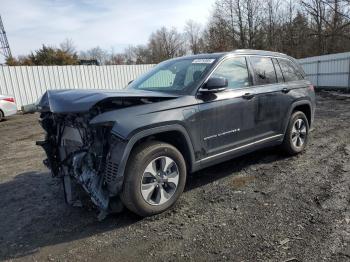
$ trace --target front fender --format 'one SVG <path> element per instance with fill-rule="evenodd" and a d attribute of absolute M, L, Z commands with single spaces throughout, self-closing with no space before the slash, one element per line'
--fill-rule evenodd
<path fill-rule="evenodd" d="M 141 139 L 154 135 L 170 131 L 175 131 L 180 132 L 185 137 L 190 158 L 190 171 L 192 172 L 198 168 L 195 162 L 195 156 L 193 146 L 191 140 L 187 131 L 182 125 L 178 124 L 172 124 L 170 125 L 160 126 L 142 130 L 132 135 L 132 136 L 129 140 L 125 140 L 119 137 L 115 136 L 114 141 L 116 142 L 112 142 L 108 158 L 108 162 L 118 167 L 114 169 L 117 173 L 114 180 L 116 184 L 113 187 L 112 191 L 116 192 L 120 190 L 124 179 L 124 175 L 128 160 L 131 152 L 137 142 Z"/>
<path fill-rule="evenodd" d="M 130 153 L 136 142 L 143 138 L 153 135 L 170 131 L 174 131 L 181 132 L 181 134 L 185 137 L 187 146 L 189 150 L 190 156 L 190 162 L 192 167 L 195 162 L 195 159 L 193 146 L 190 138 L 186 130 L 182 125 L 178 124 L 173 124 L 171 125 L 161 126 L 148 129 L 138 132 L 131 137 L 126 146 L 120 163 L 118 172 L 119 174 L 124 173 L 127 161 L 129 159 Z"/>

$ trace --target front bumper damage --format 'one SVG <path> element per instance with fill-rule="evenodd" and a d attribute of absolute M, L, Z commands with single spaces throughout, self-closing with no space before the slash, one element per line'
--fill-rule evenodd
<path fill-rule="evenodd" d="M 40 112 L 40 124 L 46 132 L 45 140 L 37 142 L 46 152 L 47 158 L 44 162 L 50 170 L 54 177 L 60 177 L 63 181 L 66 203 L 73 205 L 79 205 L 79 197 L 76 192 L 82 188 L 89 196 L 100 212 L 99 218 L 103 218 L 109 213 L 119 211 L 122 207 L 119 196 L 123 183 L 123 174 L 127 159 L 126 152 L 130 152 L 128 141 L 119 134 L 113 132 L 121 131 L 116 127 L 119 114 L 127 123 L 130 119 L 125 118 L 145 111 L 141 107 L 146 108 L 153 103 L 165 101 L 177 98 L 178 96 L 160 92 L 133 90 L 126 89 L 122 90 L 71 90 L 47 90 L 36 104 L 26 106 L 22 109 L 27 113 Z"/>
<path fill-rule="evenodd" d="M 118 173 L 118 168 L 126 143 L 128 142 L 111 133 L 111 126 L 90 126 L 88 117 L 70 114 L 62 115 L 58 115 L 50 113 L 42 113 L 40 122 L 46 133 L 45 141 L 38 141 L 37 144 L 43 148 L 48 158 L 43 162 L 51 171 L 52 176 L 61 178 L 63 182 L 65 200 L 67 204 L 75 206 L 81 206 L 81 196 L 79 193 L 81 188 L 89 195 L 92 202 L 97 208 L 99 212 L 98 219 L 100 220 L 106 217 L 110 213 L 120 212 L 123 207 L 119 197 L 119 193 L 122 187 L 123 180 L 123 176 Z"/>

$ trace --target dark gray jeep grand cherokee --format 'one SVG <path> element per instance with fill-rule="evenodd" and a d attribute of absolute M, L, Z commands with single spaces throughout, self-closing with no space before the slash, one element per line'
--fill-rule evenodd
<path fill-rule="evenodd" d="M 110 212 L 119 211 L 123 205 L 140 216 L 148 216 L 163 212 L 172 206 L 180 196 L 184 188 L 187 174 L 232 158 L 264 147 L 280 145 L 288 154 L 298 154 L 305 148 L 315 109 L 315 96 L 313 86 L 305 78 L 304 72 L 294 59 L 283 54 L 265 51 L 247 50 L 237 50 L 229 53 L 205 54 L 178 58 L 160 63 L 149 72 L 131 83 L 126 89 L 109 91 L 93 90 L 71 90 L 47 91 L 38 102 L 36 111 L 41 112 L 40 122 L 46 133 L 46 139 L 37 143 L 43 147 L 48 157 L 44 162 L 50 168 L 52 175 L 62 177 L 66 201 L 70 204 L 76 203 L 81 198 L 76 189 L 83 188 L 90 196 L 92 201 L 99 209 L 101 219 Z"/>

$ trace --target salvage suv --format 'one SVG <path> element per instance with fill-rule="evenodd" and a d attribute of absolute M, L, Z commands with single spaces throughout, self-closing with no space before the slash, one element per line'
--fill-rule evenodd
<path fill-rule="evenodd" d="M 47 91 L 36 105 L 36 111 L 41 112 L 40 122 L 46 133 L 46 139 L 36 143 L 43 147 L 48 157 L 44 162 L 49 168 L 53 176 L 62 177 L 66 201 L 71 205 L 79 201 L 81 194 L 76 193 L 81 187 L 88 193 L 92 201 L 99 209 L 101 219 L 110 212 L 119 211 L 123 205 L 140 216 L 148 216 L 160 213 L 170 208 L 178 199 L 184 189 L 187 174 L 204 168 L 265 147 L 280 145 L 287 153 L 293 155 L 302 152 L 307 144 L 310 127 L 313 122 L 315 107 L 315 98 L 314 89 L 295 59 L 280 53 L 252 50 L 238 50 L 227 53 L 203 54 L 172 59 L 159 64 L 150 71 L 131 83 L 124 90 L 63 90 Z"/>

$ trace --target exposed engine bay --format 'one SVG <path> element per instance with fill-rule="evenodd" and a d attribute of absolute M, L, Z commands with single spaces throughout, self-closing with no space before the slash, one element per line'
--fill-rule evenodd
<path fill-rule="evenodd" d="M 87 192 L 93 202 L 100 212 L 98 218 L 102 219 L 108 214 L 112 212 L 119 212 L 123 207 L 118 195 L 122 185 L 122 177 L 118 177 L 118 161 L 125 145 L 127 142 L 115 135 L 111 132 L 114 122 L 101 123 L 97 125 L 91 125 L 90 122 L 94 117 L 109 111 L 116 110 L 132 106 L 152 103 L 161 100 L 160 98 L 112 98 L 106 99 L 95 104 L 88 112 L 82 113 L 53 113 L 45 108 L 41 108 L 40 123 L 46 133 L 45 141 L 38 141 L 36 144 L 41 146 L 46 151 L 47 159 L 43 163 L 51 170 L 52 176 L 62 178 L 64 187 L 65 200 L 68 204 L 73 205 L 80 206 L 81 204 L 77 190 L 79 186 Z"/>
<path fill-rule="evenodd" d="M 109 207 L 109 202 L 112 195 L 108 188 L 104 175 L 106 166 L 106 157 L 109 150 L 111 136 L 110 127 L 95 127 L 93 128 L 88 126 L 89 114 L 82 115 L 72 114 L 57 115 L 52 113 L 41 113 L 41 124 L 47 133 L 45 141 L 36 143 L 43 147 L 48 157 L 44 162 L 51 171 L 53 176 L 62 177 L 64 184 L 65 199 L 68 204 L 76 204 L 78 200 L 74 191 L 74 183 L 78 183 L 90 196 L 94 204 L 99 208 L 101 216 L 110 212 Z"/>

